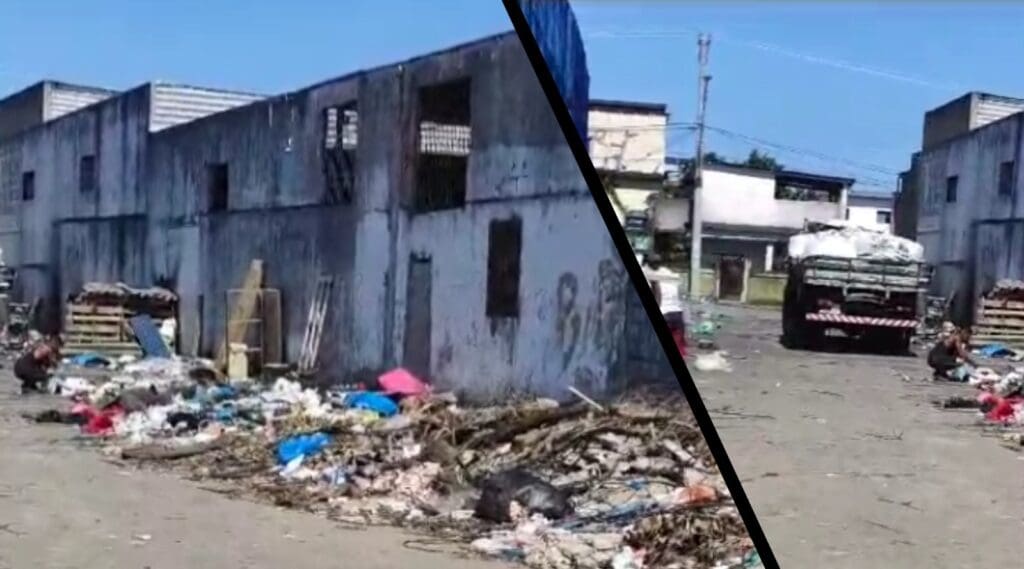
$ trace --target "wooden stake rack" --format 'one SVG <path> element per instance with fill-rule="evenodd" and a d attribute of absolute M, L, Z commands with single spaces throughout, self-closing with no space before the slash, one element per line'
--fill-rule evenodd
<path fill-rule="evenodd" d="M 128 319 L 135 315 L 123 307 L 113 306 L 99 306 L 80 304 L 69 304 L 66 309 L 65 328 L 65 344 L 61 352 L 68 355 L 95 352 L 110 355 L 140 355 L 141 351 L 128 324 Z"/>
<path fill-rule="evenodd" d="M 1011 347 L 1024 347 L 1024 302 L 1016 301 L 981 298 L 979 302 L 972 339 L 976 343 L 1001 343 Z"/>

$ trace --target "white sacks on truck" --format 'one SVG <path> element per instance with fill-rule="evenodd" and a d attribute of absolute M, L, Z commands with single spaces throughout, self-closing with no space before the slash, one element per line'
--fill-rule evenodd
<path fill-rule="evenodd" d="M 883 261 L 900 262 L 924 262 L 924 248 L 916 242 L 896 236 L 881 230 L 860 226 L 843 221 L 835 221 L 824 224 L 810 224 L 808 229 L 790 238 L 788 248 L 789 257 L 797 260 L 809 257 L 820 256 L 855 259 L 859 258 Z"/>

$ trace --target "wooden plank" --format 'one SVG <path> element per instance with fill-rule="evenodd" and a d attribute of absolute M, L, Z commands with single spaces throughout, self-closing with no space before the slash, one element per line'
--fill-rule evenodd
<path fill-rule="evenodd" d="M 126 315 L 129 311 L 123 307 L 117 306 L 100 306 L 84 304 L 68 304 L 68 311 L 73 314 L 100 315 L 110 315 L 121 316 Z"/>
<path fill-rule="evenodd" d="M 997 317 L 1015 317 L 1024 319 L 1024 310 L 994 309 L 983 309 L 978 312 L 980 318 Z"/>
<path fill-rule="evenodd" d="M 278 291 L 264 291 L 263 304 L 264 347 L 263 363 L 278 364 L 283 362 L 282 322 L 280 298 Z"/>
<path fill-rule="evenodd" d="M 226 369 L 228 345 L 232 343 L 240 343 L 244 342 L 248 324 L 237 320 L 250 320 L 257 305 L 259 293 L 264 277 L 264 262 L 260 260 L 253 260 L 242 286 L 243 293 L 239 295 L 235 304 L 231 309 L 227 322 L 225 338 L 219 344 L 216 359 L 216 365 L 218 369 Z"/>
<path fill-rule="evenodd" d="M 1016 301 L 993 299 L 981 299 L 982 306 L 986 307 L 999 308 L 1024 309 L 1024 302 L 1020 301 Z"/>

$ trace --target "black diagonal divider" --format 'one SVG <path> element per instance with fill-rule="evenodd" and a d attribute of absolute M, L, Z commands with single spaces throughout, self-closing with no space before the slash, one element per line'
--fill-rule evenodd
<path fill-rule="evenodd" d="M 586 145 L 575 125 L 530 27 L 517 0 L 503 0 L 505 7 L 549 102 L 613 241 L 660 341 L 697 423 L 714 458 L 764 566 L 768 568 L 778 567 L 778 563 L 733 467 L 710 416 L 684 361 L 678 351 L 652 291 L 619 222 L 599 176 L 590 159 Z"/>

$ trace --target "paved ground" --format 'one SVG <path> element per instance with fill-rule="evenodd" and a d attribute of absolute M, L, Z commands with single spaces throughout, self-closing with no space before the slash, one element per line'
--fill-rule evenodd
<path fill-rule="evenodd" d="M 789 352 L 778 344 L 779 312 L 735 307 L 714 307 L 730 318 L 718 340 L 731 355 L 732 373 L 694 372 L 696 382 L 782 568 L 836 568 L 897 567 L 938 569 L 976 567 L 1020 567 L 1024 548 L 1024 455 L 1002 447 L 996 439 L 983 437 L 973 413 L 936 410 L 929 401 L 956 393 L 970 394 L 967 387 L 934 384 L 924 379 L 928 374 L 923 359 L 846 353 Z"/>
<path fill-rule="evenodd" d="M 76 448 L 69 440 L 74 432 L 66 427 L 29 425 L 19 417 L 27 401 L 13 395 L 14 383 L 6 371 L 0 371 L 0 569 L 178 569 L 184 567 L 208 568 L 301 569 L 350 567 L 371 568 L 448 568 L 477 569 L 507 567 L 501 564 L 412 550 L 402 545 L 409 536 L 387 529 L 346 530 L 316 516 L 225 498 L 202 490 L 171 475 L 123 471 L 104 461 L 97 450 Z M 34 406 L 45 403 L 36 397 Z"/>

